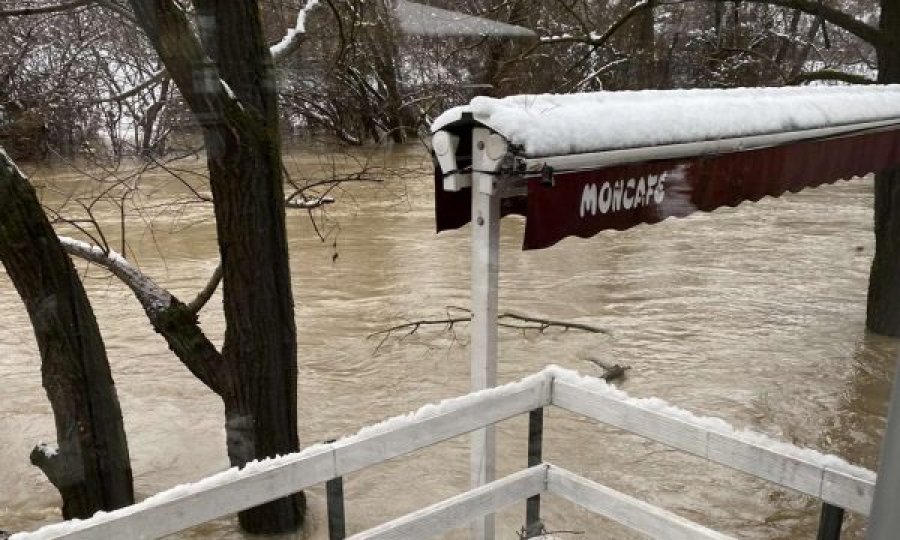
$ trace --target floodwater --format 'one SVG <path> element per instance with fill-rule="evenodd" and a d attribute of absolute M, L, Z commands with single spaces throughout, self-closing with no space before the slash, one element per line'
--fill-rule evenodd
<path fill-rule="evenodd" d="M 550 330 L 544 333 L 501 330 L 500 382 L 510 382 L 554 363 L 591 375 L 601 373 L 592 360 L 631 366 L 622 387 L 635 396 L 657 396 L 694 411 L 838 455 L 868 468 L 876 467 L 897 343 L 864 333 L 866 282 L 871 253 L 872 181 L 858 180 L 711 214 L 599 235 L 590 240 L 570 239 L 544 251 L 521 252 L 522 220 L 508 217 L 502 225 L 501 310 L 590 324 L 611 330 L 611 336 Z M 433 327 L 382 341 L 369 335 L 405 321 L 445 317 L 449 306 L 468 306 L 468 229 L 434 235 L 430 167 L 421 147 L 409 147 L 379 156 L 399 173 L 378 184 L 345 184 L 318 229 L 329 237 L 321 242 L 307 212 L 289 210 L 288 221 L 299 344 L 299 421 L 302 447 L 351 433 L 364 425 L 466 392 L 468 384 L 468 328 L 462 324 L 449 331 Z M 171 355 L 126 288 L 99 269 L 80 265 L 105 339 L 124 414 L 139 498 L 226 468 L 222 404 Z M 818 515 L 818 503 L 795 493 L 554 409 L 547 416 L 544 459 L 739 538 L 813 538 Z M 4 273 L 0 277 L 0 529 L 24 531 L 59 519 L 57 494 L 40 472 L 27 463 L 34 443 L 55 438 L 49 406 L 40 384 L 39 359 L 24 308 Z M 186 301 L 193 298 L 217 264 L 214 228 L 207 206 L 175 204 L 189 193 L 176 182 L 152 176 L 144 181 L 146 214 L 128 221 L 129 254 L 148 275 Z M 465 490 L 468 480 L 467 438 L 461 437 L 346 477 L 348 533 L 357 532 Z M 633 538 L 621 528 L 559 499 L 544 497 L 543 516 L 547 526 L 565 540 Z M 499 471 L 501 475 L 526 467 L 526 417 L 499 426 Z M 311 171 L 351 168 L 346 158 L 290 153 L 287 166 L 298 181 Z M 310 515 L 304 538 L 327 538 L 323 485 L 309 490 Z M 36 183 L 69 192 L 87 188 L 75 171 L 35 170 Z M 230 518 L 183 533 L 181 538 L 241 538 Z M 524 503 L 499 515 L 499 538 L 514 539 L 523 522 Z M 223 330 L 218 294 L 200 315 L 204 329 L 219 343 Z M 118 211 L 100 206 L 96 217 L 112 231 L 117 229 Z M 849 515 L 846 538 L 862 538 L 864 519 Z M 60 194 L 43 188 L 45 201 L 59 203 Z M 465 531 L 454 531 L 446 538 L 465 538 Z"/>

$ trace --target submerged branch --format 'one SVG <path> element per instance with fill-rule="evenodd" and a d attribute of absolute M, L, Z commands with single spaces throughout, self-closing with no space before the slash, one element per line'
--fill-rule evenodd
<path fill-rule="evenodd" d="M 592 363 L 604 371 L 600 378 L 601 378 L 608 382 L 625 377 L 627 371 L 631 369 L 631 366 L 624 366 L 617 364 L 608 364 L 593 358 L 586 358 L 586 360 Z"/>
<path fill-rule="evenodd" d="M 549 319 L 510 312 L 505 312 L 498 315 L 498 327 L 523 331 L 535 331 L 542 333 L 551 328 L 561 328 L 564 332 L 571 329 L 591 333 L 610 334 L 609 330 L 587 324 Z M 443 326 L 445 331 L 452 331 L 456 324 L 469 322 L 473 319 L 469 309 L 451 306 L 447 309 L 466 312 L 468 315 L 450 316 L 440 319 L 422 319 L 400 324 L 369 334 L 366 339 L 378 337 L 382 338 L 377 346 L 376 351 L 380 349 L 391 336 L 402 333 L 401 339 L 417 333 L 422 327 L 431 326 Z"/>

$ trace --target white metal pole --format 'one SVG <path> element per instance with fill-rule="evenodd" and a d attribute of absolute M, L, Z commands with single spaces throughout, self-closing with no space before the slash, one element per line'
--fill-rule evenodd
<path fill-rule="evenodd" d="M 496 386 L 497 380 L 498 333 L 497 325 L 498 305 L 498 275 L 500 216 L 500 199 L 496 184 L 497 176 L 489 173 L 497 170 L 506 146 L 504 141 L 486 129 L 478 128 L 473 130 L 472 180 L 471 303 L 472 311 L 471 334 L 471 386 L 474 391 Z M 471 468 L 473 488 L 494 481 L 496 475 L 495 430 L 492 425 L 472 433 Z M 494 540 L 495 520 L 492 514 L 473 523 L 473 539 L 478 540 Z"/>
<path fill-rule="evenodd" d="M 866 535 L 866 540 L 896 540 L 900 531 L 900 360 L 896 368 L 888 410 L 887 426 L 884 434 L 876 484 Z"/>

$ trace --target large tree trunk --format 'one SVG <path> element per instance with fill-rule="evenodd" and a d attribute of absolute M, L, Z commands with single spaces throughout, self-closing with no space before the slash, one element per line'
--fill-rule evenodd
<path fill-rule="evenodd" d="M 249 461 L 298 451 L 296 384 L 297 380 L 295 328 L 284 219 L 283 200 L 277 133 L 273 127 L 214 142 L 208 138 L 210 176 L 216 211 L 218 236 L 224 271 L 224 306 L 227 328 L 222 356 L 238 380 L 236 395 L 225 395 L 228 450 L 232 465 L 243 466 Z M 302 524 L 304 500 L 300 494 L 240 513 L 240 523 L 247 532 L 272 533 L 294 530 Z"/>
<path fill-rule="evenodd" d="M 259 8 L 256 1 L 197 0 L 199 12 L 213 22 L 214 31 L 204 36 L 204 43 L 216 62 L 221 75 L 245 109 L 242 118 L 227 117 L 222 125 L 204 130 L 223 272 L 224 311 L 227 329 L 221 355 L 238 380 L 235 395 L 222 395 L 225 402 L 228 451 L 232 465 L 243 466 L 249 461 L 298 451 L 296 333 L 285 223 L 284 197 L 273 63 L 263 36 Z M 302 523 L 306 500 L 301 493 L 242 512 L 239 517 L 242 528 L 251 533 L 276 533 L 296 530 Z"/>
<path fill-rule="evenodd" d="M 900 168 L 877 174 L 875 180 L 874 226 L 876 245 L 870 276 L 866 325 L 872 331 L 879 334 L 900 337 Z M 886 35 L 892 38 L 890 43 L 878 48 L 879 83 L 900 83 L 900 7 L 900 3 L 895 0 L 882 0 L 881 28 Z"/>
<path fill-rule="evenodd" d="M 226 331 L 222 352 L 221 387 L 216 389 L 225 403 L 228 452 L 232 465 L 243 466 L 249 461 L 298 451 L 296 332 L 286 236 L 274 66 L 263 35 L 257 0 L 196 0 L 199 40 L 184 12 L 174 0 L 130 0 L 136 16 L 197 120 L 203 126 L 223 272 Z M 301 493 L 240 513 L 240 524 L 251 533 L 276 533 L 297 530 L 302 524 L 306 498 Z"/>
<path fill-rule="evenodd" d="M 103 342 L 93 312 L 72 262 L 63 250 L 39 203 L 33 188 L 6 155 L 0 149 L 0 258 L 26 306 L 41 354 L 43 383 L 51 403 L 56 423 L 58 451 L 42 445 L 31 452 L 31 462 L 42 469 L 62 495 L 64 519 L 89 517 L 99 510 L 113 510 L 133 503 L 132 473 L 122 417 Z"/>

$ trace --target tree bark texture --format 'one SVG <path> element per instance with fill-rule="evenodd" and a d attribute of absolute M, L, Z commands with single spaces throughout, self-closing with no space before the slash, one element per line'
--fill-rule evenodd
<path fill-rule="evenodd" d="M 868 329 L 879 334 L 900 337 L 900 168 L 876 174 L 875 182 L 874 227 L 876 246 L 870 275 L 866 324 Z M 900 83 L 900 3 L 895 0 L 882 0 L 881 31 L 891 38 L 890 42 L 878 48 L 879 83 Z"/>
<path fill-rule="evenodd" d="M 60 245 L 30 184 L 4 153 L 0 152 L 0 258 L 24 303 L 32 323 L 41 356 L 42 380 L 53 410 L 57 431 L 58 451 L 42 445 L 32 451 L 31 459 L 58 489 L 62 497 L 64 519 L 85 518 L 100 510 L 113 510 L 133 503 L 132 473 L 122 416 L 104 346 L 97 323 L 81 282 L 71 261 Z"/>
<path fill-rule="evenodd" d="M 131 0 L 135 13 L 184 98 L 203 127 L 223 272 L 223 296 L 226 330 L 222 353 L 221 388 L 216 389 L 225 403 L 228 452 L 232 465 L 242 466 L 251 461 L 298 451 L 296 334 L 285 225 L 284 199 L 273 63 L 263 35 L 258 2 L 251 0 L 195 0 L 200 38 L 196 37 L 182 12 L 172 0 Z M 302 526 L 305 499 L 302 493 L 239 513 L 241 526 L 248 532 L 265 534 L 292 531 Z"/>

